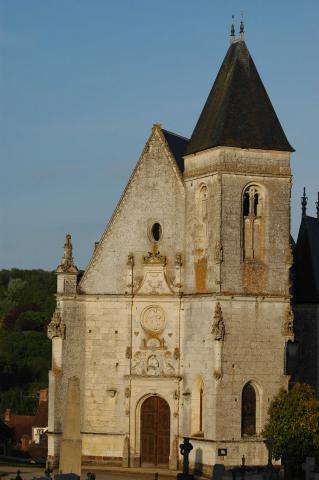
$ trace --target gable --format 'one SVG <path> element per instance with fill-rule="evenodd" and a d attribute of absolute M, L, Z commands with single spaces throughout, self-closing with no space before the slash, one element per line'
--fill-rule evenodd
<path fill-rule="evenodd" d="M 139 160 L 102 237 L 80 282 L 80 291 L 84 293 L 105 294 L 123 294 L 130 291 L 127 284 L 127 261 L 129 255 L 133 255 L 136 277 L 142 277 L 142 259 L 152 248 L 152 240 L 150 234 L 150 229 L 155 222 L 159 222 L 163 230 L 162 238 L 159 243 L 159 248 L 162 254 L 167 256 L 167 270 L 173 269 L 174 263 L 174 253 L 181 253 L 183 249 L 184 227 L 184 185 L 180 171 L 162 130 L 159 125 L 155 125 Z"/>

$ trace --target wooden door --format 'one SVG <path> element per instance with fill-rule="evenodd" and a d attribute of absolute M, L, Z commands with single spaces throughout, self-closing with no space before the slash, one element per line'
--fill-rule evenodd
<path fill-rule="evenodd" d="M 152 396 L 145 400 L 141 409 L 141 462 L 142 466 L 166 466 L 169 464 L 170 442 L 170 408 L 166 401 L 157 396 Z"/>

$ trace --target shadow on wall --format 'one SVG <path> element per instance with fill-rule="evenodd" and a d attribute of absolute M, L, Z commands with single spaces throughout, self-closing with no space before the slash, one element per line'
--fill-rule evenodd
<path fill-rule="evenodd" d="M 201 448 L 197 448 L 195 453 L 195 457 L 194 474 L 200 476 L 201 476 L 203 471 L 202 467 L 203 459 L 203 455 L 202 450 Z"/>
<path fill-rule="evenodd" d="M 212 480 L 222 480 L 223 476 L 223 475 L 225 472 L 225 466 L 222 464 L 215 464 L 213 468 L 212 475 Z"/>

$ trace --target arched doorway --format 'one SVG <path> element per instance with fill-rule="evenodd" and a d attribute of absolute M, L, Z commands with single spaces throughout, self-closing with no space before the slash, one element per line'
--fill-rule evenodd
<path fill-rule="evenodd" d="M 145 467 L 150 466 L 161 466 L 165 467 L 169 464 L 170 442 L 170 409 L 168 403 L 159 396 L 151 396 L 144 401 L 141 408 L 141 465 Z"/>

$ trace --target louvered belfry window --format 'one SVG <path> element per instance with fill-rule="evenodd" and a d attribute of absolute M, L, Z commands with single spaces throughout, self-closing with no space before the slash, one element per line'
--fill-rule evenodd
<path fill-rule="evenodd" d="M 256 434 L 256 392 L 253 386 L 249 383 L 243 388 L 242 395 L 242 436 L 250 436 Z"/>
<path fill-rule="evenodd" d="M 263 226 L 262 221 L 262 199 L 259 190 L 256 186 L 250 186 L 245 189 L 243 200 L 243 255 L 244 259 L 253 260 L 260 260 L 262 256 L 262 230 Z"/>

